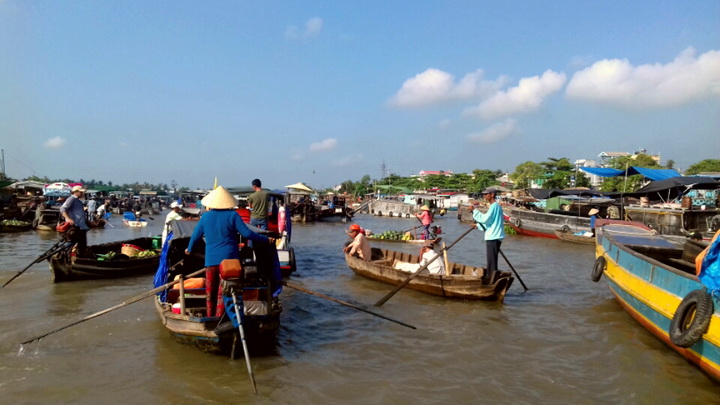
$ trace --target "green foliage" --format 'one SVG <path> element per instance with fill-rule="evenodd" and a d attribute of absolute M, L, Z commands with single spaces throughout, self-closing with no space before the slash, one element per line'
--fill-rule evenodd
<path fill-rule="evenodd" d="M 694 175 L 703 172 L 720 172 L 720 159 L 705 159 L 701 161 L 692 165 L 686 170 L 685 175 Z"/>
<path fill-rule="evenodd" d="M 529 188 L 531 181 L 541 178 L 545 172 L 543 166 L 534 162 L 528 161 L 519 165 L 515 168 L 515 172 L 510 175 L 511 180 L 515 183 L 516 188 Z"/>

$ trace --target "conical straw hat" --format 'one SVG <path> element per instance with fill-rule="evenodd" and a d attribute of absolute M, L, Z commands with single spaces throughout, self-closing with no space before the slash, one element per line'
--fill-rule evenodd
<path fill-rule="evenodd" d="M 214 209 L 231 209 L 237 206 L 238 202 L 236 198 L 231 194 L 222 186 L 218 186 L 201 200 L 203 206 L 207 208 Z"/>

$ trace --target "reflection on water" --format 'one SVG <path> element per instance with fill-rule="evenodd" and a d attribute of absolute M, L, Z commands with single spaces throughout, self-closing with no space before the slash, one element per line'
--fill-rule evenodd
<path fill-rule="evenodd" d="M 288 288 L 282 293 L 283 312 L 276 354 L 251 358 L 259 393 L 253 397 L 244 361 L 209 355 L 175 341 L 159 322 L 150 298 L 48 336 L 23 348 L 18 343 L 71 323 L 152 289 L 152 276 L 52 284 L 46 262 L 37 264 L 0 292 L 0 329 L 4 335 L 0 345 L 0 384 L 5 402 L 126 402 L 131 396 L 135 403 L 247 402 L 258 403 L 557 403 L 714 403 L 720 390 L 702 374 L 636 324 L 613 299 L 605 283 L 591 283 L 589 276 L 594 259 L 592 246 L 575 245 L 554 240 L 509 236 L 501 247 L 530 290 L 526 292 L 515 282 L 502 303 L 447 300 L 404 289 L 379 308 L 371 306 L 393 287 L 357 276 L 347 268 L 341 254 L 347 224 L 336 222 L 294 225 L 293 243 L 299 263 L 292 283 L 356 304 L 418 327 L 413 330 L 365 313 Z M 0 236 L 0 281 L 6 280 L 56 243 L 56 234 L 27 233 Z M 113 227 L 88 232 L 89 244 L 160 234 L 163 215 L 157 215 L 147 228 L 127 228 L 118 217 L 111 218 Z M 450 261 L 472 265 L 485 263 L 483 233 L 474 230 L 448 251 Z M 416 219 L 380 218 L 360 214 L 354 222 L 378 232 L 414 227 Z M 448 246 L 468 228 L 451 216 L 437 219 Z M 417 253 L 419 246 L 384 244 L 387 248 Z"/>

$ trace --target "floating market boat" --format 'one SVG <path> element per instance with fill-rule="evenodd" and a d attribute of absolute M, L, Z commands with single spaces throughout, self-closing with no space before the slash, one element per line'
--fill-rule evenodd
<path fill-rule="evenodd" d="M 0 223 L 0 233 L 14 233 L 27 231 L 31 229 L 33 225 L 29 222 L 16 220 L 2 220 Z"/>
<path fill-rule="evenodd" d="M 482 279 L 485 269 L 446 261 L 446 275 L 434 275 L 424 271 L 419 274 L 408 283 L 407 287 L 421 292 L 446 298 L 474 300 L 494 300 L 502 302 L 506 293 L 514 280 L 510 272 L 500 272 L 491 284 L 484 284 Z M 365 261 L 359 258 L 345 254 L 346 263 L 356 274 L 391 285 L 398 285 L 405 281 L 411 273 L 397 269 L 405 263 L 419 263 L 418 256 L 386 249 L 372 248 L 371 261 Z M 443 260 L 442 256 L 435 260 Z"/>
<path fill-rule="evenodd" d="M 224 294 L 235 292 L 237 301 L 242 304 L 242 324 L 248 347 L 255 352 L 275 347 L 282 309 L 279 299 L 282 277 L 277 262 L 275 245 L 266 244 L 250 248 L 246 243 L 240 252 L 240 269 L 234 278 L 221 279 Z M 201 351 L 238 357 L 242 352 L 238 329 L 232 325 L 227 316 L 206 316 L 205 277 L 197 277 L 178 284 L 179 288 L 165 291 L 157 296 L 155 306 L 163 326 L 179 341 L 198 347 Z M 204 254 L 184 255 L 196 221 L 171 221 L 172 238 L 165 248 L 155 278 L 155 285 L 160 286 L 180 275 L 190 274 L 204 267 Z M 200 247 L 198 253 L 205 250 Z"/>
<path fill-rule="evenodd" d="M 574 232 L 567 230 L 560 230 L 556 229 L 554 232 L 557 238 L 563 241 L 574 243 L 590 245 L 595 245 L 595 238 L 593 237 L 591 232 Z"/>
<path fill-rule="evenodd" d="M 160 256 L 156 250 L 160 245 L 160 237 L 144 237 L 133 239 L 87 246 L 89 257 L 76 257 L 73 252 L 66 250 L 60 252 L 48 258 L 53 282 L 60 282 L 89 279 L 112 278 L 128 277 L 146 274 L 151 274 L 157 270 Z"/>
<path fill-rule="evenodd" d="M 592 272 L 592 281 L 599 281 L 603 276 L 620 305 L 638 322 L 660 340 L 703 371 L 716 381 L 720 381 L 720 302 L 695 274 L 694 258 L 698 250 L 694 245 L 690 252 L 678 241 L 660 235 L 639 223 L 610 223 L 596 226 L 596 259 Z"/>

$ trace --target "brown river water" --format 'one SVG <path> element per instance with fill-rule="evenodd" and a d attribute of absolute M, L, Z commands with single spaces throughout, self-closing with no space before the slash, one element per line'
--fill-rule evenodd
<path fill-rule="evenodd" d="M 20 343 L 152 290 L 152 275 L 126 279 L 51 283 L 47 262 L 36 264 L 0 292 L 0 395 L 4 404 L 58 403 L 189 404 L 205 403 L 394 404 L 456 403 L 461 404 L 707 404 L 720 402 L 720 387 L 634 322 L 614 300 L 603 280 L 595 284 L 589 279 L 594 260 L 593 247 L 531 237 L 508 236 L 501 247 L 529 289 L 526 293 L 517 279 L 502 303 L 447 300 L 404 289 L 379 308 L 371 306 L 393 287 L 357 276 L 346 266 L 341 251 L 347 225 L 338 221 L 295 225 L 293 239 L 299 269 L 292 282 L 416 326 L 415 330 L 286 287 L 281 296 L 284 308 L 276 353 L 251 358 L 259 394 L 253 395 L 244 361 L 208 354 L 175 341 L 159 321 L 150 297 L 48 336 L 21 349 Z M 19 234 L 0 234 L 0 282 L 4 283 L 55 243 L 57 235 L 31 232 Z M 106 229 L 89 231 L 89 244 L 160 234 L 164 213 L 153 217 L 147 228 L 127 228 L 116 215 Z M 486 260 L 481 231 L 473 231 L 448 251 L 450 261 L 482 266 Z M 416 220 L 358 215 L 353 222 L 377 232 L 407 229 L 416 224 Z M 468 228 L 451 213 L 435 222 L 442 227 L 448 245 Z M 386 243 L 384 247 L 416 253 L 420 247 Z"/>

